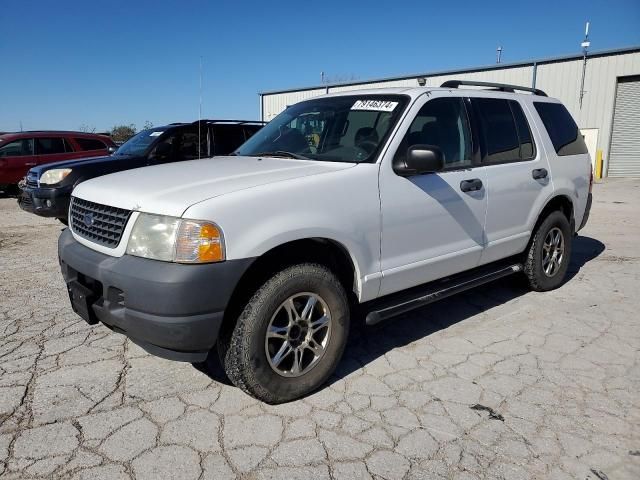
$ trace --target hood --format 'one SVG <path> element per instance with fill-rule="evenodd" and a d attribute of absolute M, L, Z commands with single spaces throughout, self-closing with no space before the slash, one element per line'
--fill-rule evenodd
<path fill-rule="evenodd" d="M 110 155 L 108 156 L 90 157 L 86 158 L 75 159 L 45 164 L 31 168 L 31 171 L 37 173 L 39 178 L 46 170 L 62 168 L 68 168 L 77 169 L 82 167 L 97 166 L 104 163 L 109 163 L 109 165 L 122 164 L 129 164 L 141 157 L 129 156 Z"/>
<path fill-rule="evenodd" d="M 356 164 L 288 159 L 227 156 L 165 164 L 129 170 L 108 175 L 83 182 L 74 190 L 73 195 L 86 200 L 125 209 L 180 217 L 186 209 L 195 204 L 214 197 L 254 187 L 301 177 L 338 171 L 353 167 Z"/>

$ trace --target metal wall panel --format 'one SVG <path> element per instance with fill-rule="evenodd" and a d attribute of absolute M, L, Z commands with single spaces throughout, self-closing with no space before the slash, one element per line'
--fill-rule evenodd
<path fill-rule="evenodd" d="M 623 79 L 618 83 L 615 104 L 611 143 L 610 161 L 608 175 L 612 177 L 640 177 L 640 77 L 634 77 L 630 79 Z"/>

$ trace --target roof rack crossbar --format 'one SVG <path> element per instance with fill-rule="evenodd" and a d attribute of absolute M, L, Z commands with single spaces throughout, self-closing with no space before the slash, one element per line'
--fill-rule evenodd
<path fill-rule="evenodd" d="M 191 123 L 196 124 L 199 122 L 210 123 L 224 123 L 245 124 L 264 124 L 267 122 L 256 120 L 246 120 L 226 119 L 203 119 L 195 121 Z"/>
<path fill-rule="evenodd" d="M 441 88 L 458 88 L 461 86 L 472 86 L 485 87 L 505 92 L 509 92 L 513 93 L 517 90 L 530 92 L 535 95 L 544 96 L 548 95 L 540 89 L 507 84 L 488 82 L 464 80 L 450 80 L 444 82 L 441 86 Z"/>

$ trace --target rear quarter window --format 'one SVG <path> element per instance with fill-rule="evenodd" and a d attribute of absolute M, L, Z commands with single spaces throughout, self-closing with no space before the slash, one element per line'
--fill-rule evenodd
<path fill-rule="evenodd" d="M 74 138 L 74 140 L 80 147 L 83 151 L 96 150 L 101 150 L 107 148 L 105 144 L 101 141 L 96 139 L 88 138 Z"/>
<path fill-rule="evenodd" d="M 575 122 L 564 105 L 558 103 L 534 102 L 534 106 L 538 113 L 548 133 L 555 150 L 559 156 L 565 156 L 583 154 L 588 152 L 585 142 Z"/>

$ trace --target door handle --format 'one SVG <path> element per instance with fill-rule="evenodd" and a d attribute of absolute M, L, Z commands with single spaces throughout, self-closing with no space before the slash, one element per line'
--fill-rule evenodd
<path fill-rule="evenodd" d="M 546 178 L 548 176 L 548 172 L 545 168 L 541 168 L 539 169 L 535 169 L 532 171 L 532 175 L 533 179 L 537 180 Z"/>
<path fill-rule="evenodd" d="M 464 192 L 470 192 L 477 191 L 482 189 L 483 185 L 481 180 L 477 178 L 474 179 L 466 180 L 461 181 L 460 186 L 461 191 Z"/>

